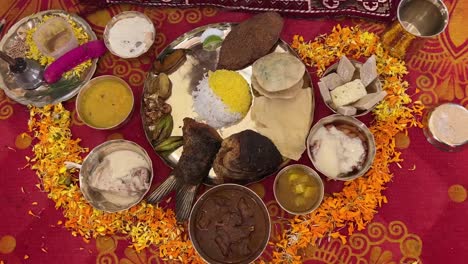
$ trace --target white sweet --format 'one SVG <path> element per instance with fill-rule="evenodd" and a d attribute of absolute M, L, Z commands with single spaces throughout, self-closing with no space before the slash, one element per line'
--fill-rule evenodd
<path fill-rule="evenodd" d="M 125 18 L 118 21 L 110 28 L 108 38 L 112 51 L 122 57 L 135 57 L 140 55 L 148 49 L 152 44 L 152 40 L 155 30 L 154 25 L 145 19 L 140 17 L 133 17 L 129 18 Z"/>
<path fill-rule="evenodd" d="M 367 94 L 365 87 L 359 79 L 353 81 L 340 86 L 336 88 L 330 92 L 333 104 L 338 108 L 338 107 L 350 104 L 358 100 L 363 97 Z"/>

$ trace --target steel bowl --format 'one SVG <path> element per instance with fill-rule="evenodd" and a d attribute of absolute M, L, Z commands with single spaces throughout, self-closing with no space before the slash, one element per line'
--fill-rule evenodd
<path fill-rule="evenodd" d="M 254 192 L 248 188 L 241 185 L 233 184 L 221 184 L 210 189 L 201 196 L 196 202 L 192 209 L 188 226 L 190 239 L 196 252 L 208 263 L 217 264 L 223 264 L 228 263 L 232 264 L 251 263 L 255 261 L 264 251 L 268 243 L 271 231 L 271 222 L 268 210 L 261 198 Z M 216 229 L 203 230 L 199 229 L 200 215 L 207 214 L 207 210 L 211 209 L 215 210 L 217 209 L 209 206 L 205 209 L 205 205 L 208 204 L 213 197 L 220 196 L 229 197 L 233 203 L 237 205 L 239 201 L 232 201 L 242 195 L 247 198 L 250 204 L 254 206 L 255 229 L 250 235 L 249 246 L 251 246 L 251 253 L 245 256 L 235 258 L 231 256 L 231 258 L 223 256 L 216 244 L 214 240 Z M 202 241 L 198 238 L 203 235 L 211 236 L 206 241 Z M 209 221 L 210 225 L 215 225 L 217 224 Z M 199 235 L 198 232 L 207 232 Z"/>
<path fill-rule="evenodd" d="M 451 152 L 455 152 L 463 150 L 468 144 L 468 134 L 466 133 L 468 124 L 466 121 L 468 117 L 468 109 L 467 109 L 461 105 L 454 103 L 444 103 L 430 110 L 424 115 L 423 122 L 424 127 L 423 131 L 426 137 L 427 141 L 436 147 L 444 151 Z M 464 134 L 464 137 L 460 136 Z"/>
<path fill-rule="evenodd" d="M 353 180 L 364 175 L 368 171 L 372 165 L 375 157 L 376 152 L 376 148 L 374 138 L 372 134 L 366 125 L 357 119 L 353 117 L 335 114 L 323 118 L 318 121 L 311 129 L 308 136 L 307 141 L 307 153 L 310 160 L 314 166 L 317 170 L 328 178 L 335 180 L 348 181 Z M 344 177 L 335 177 L 328 175 L 317 167 L 314 160 L 311 148 L 311 143 L 312 138 L 319 128 L 329 124 L 344 124 L 349 125 L 355 128 L 366 140 L 367 154 L 366 158 L 362 167 L 358 172 L 350 173 Z"/>
<path fill-rule="evenodd" d="M 154 25 L 152 21 L 149 17 L 142 13 L 137 11 L 126 11 L 118 14 L 111 19 L 107 24 L 105 28 L 103 36 L 104 42 L 109 51 L 114 55 L 125 59 L 138 57 L 143 54 L 147 52 L 154 42 L 155 41 L 156 31 Z M 121 20 L 135 17 L 139 17 L 144 19 L 152 25 L 153 25 L 152 32 L 152 37 L 150 43 L 146 43 L 146 48 L 139 53 L 134 55 L 128 56 L 123 55 L 118 53 L 113 49 L 109 39 L 109 34 L 110 30 L 117 22 Z"/>
<path fill-rule="evenodd" d="M 126 210 L 132 207 L 140 202 L 149 190 L 149 188 L 127 204 L 115 204 L 108 200 L 100 191 L 96 190 L 89 186 L 88 181 L 89 178 L 93 173 L 96 168 L 106 155 L 108 155 L 113 152 L 123 150 L 127 150 L 132 151 L 142 156 L 147 162 L 150 173 L 149 182 L 150 187 L 153 177 L 153 173 L 152 162 L 146 151 L 140 146 L 134 142 L 121 139 L 115 140 L 107 141 L 94 148 L 86 157 L 82 163 L 79 175 L 80 189 L 84 197 L 94 208 L 111 213 Z"/>
<path fill-rule="evenodd" d="M 368 94 L 382 91 L 382 84 L 379 78 L 375 80 L 366 87 L 366 90 Z M 350 60 L 356 68 L 354 75 L 352 80 L 358 79 L 360 78 L 359 73 L 360 73 L 360 69 L 363 63 L 354 60 Z M 357 117 L 365 115 L 369 113 L 375 108 L 377 104 L 367 110 L 360 110 L 358 109 L 355 115 L 351 115 L 349 116 Z M 337 62 L 332 65 L 328 67 L 325 71 L 323 76 L 336 72 L 339 62 Z M 327 107 L 332 111 L 337 114 L 337 109 L 330 102 L 326 102 L 323 98 L 323 96 L 321 95 L 324 102 Z"/>
<path fill-rule="evenodd" d="M 324 186 L 323 181 L 319 175 L 311 168 L 305 165 L 299 164 L 294 164 L 286 167 L 281 170 L 277 175 L 274 181 L 273 188 L 274 195 L 275 199 L 282 209 L 287 212 L 294 215 L 302 215 L 311 213 L 319 207 L 323 199 L 324 195 Z M 292 211 L 285 207 L 277 196 L 277 187 L 278 179 L 290 170 L 298 168 L 302 170 L 310 177 L 316 180 L 319 184 L 319 192 L 320 190 L 319 198 L 313 205 L 310 209 L 302 212 Z"/>
<path fill-rule="evenodd" d="M 446 6 L 442 0 L 402 0 L 399 4 L 397 10 L 397 17 L 399 22 L 406 31 L 415 36 L 420 37 L 433 37 L 438 35 L 444 31 L 448 24 L 449 19 L 448 10 Z"/>
<path fill-rule="evenodd" d="M 77 97 L 75 106 L 78 117 L 83 121 L 83 123 L 92 128 L 99 130 L 107 130 L 116 129 L 122 127 L 130 119 L 134 109 L 134 95 L 132 90 L 128 83 L 122 79 L 118 77 L 110 75 L 101 75 L 103 76 L 96 77 L 88 81 L 83 87 L 80 91 Z M 132 97 L 132 104 L 131 109 L 125 118 L 118 123 L 112 126 L 108 127 L 98 127 L 91 124 L 84 119 L 81 114 L 84 109 L 82 109 L 81 101 L 84 93 L 88 90 L 96 83 L 106 79 L 115 81 L 119 82 L 125 86 L 129 90 Z"/>

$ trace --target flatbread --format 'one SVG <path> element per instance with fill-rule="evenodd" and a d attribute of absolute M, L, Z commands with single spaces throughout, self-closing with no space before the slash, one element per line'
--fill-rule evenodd
<path fill-rule="evenodd" d="M 295 97 L 303 86 L 304 84 L 304 80 L 302 79 L 296 84 L 291 87 L 291 88 L 277 92 L 268 92 L 267 90 L 260 86 L 258 82 L 254 76 L 251 77 L 252 88 L 259 92 L 260 94 L 269 98 L 273 98 L 288 99 Z"/>
<path fill-rule="evenodd" d="M 253 75 L 263 89 L 269 92 L 277 92 L 288 89 L 299 82 L 303 77 L 305 70 L 305 65 L 296 57 L 287 53 L 273 52 L 263 57 L 254 62 L 252 68 L 252 77 Z"/>
<path fill-rule="evenodd" d="M 312 120 L 312 88 L 301 89 L 295 98 L 288 99 L 273 99 L 262 96 L 256 98 L 251 109 L 251 116 L 256 125 L 256 131 L 272 140 L 282 155 L 293 160 L 299 160 L 306 147 L 306 139 Z"/>

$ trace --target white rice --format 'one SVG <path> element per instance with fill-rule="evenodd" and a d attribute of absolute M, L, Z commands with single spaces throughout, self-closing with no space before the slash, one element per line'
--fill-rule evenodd
<path fill-rule="evenodd" d="M 209 87 L 208 76 L 205 76 L 199 83 L 196 88 L 192 93 L 193 99 L 193 107 L 195 111 L 200 117 L 203 120 L 209 125 L 217 129 L 229 126 L 237 122 L 242 119 L 242 115 L 239 113 L 235 113 L 231 112 L 228 108 L 216 94 L 214 94 L 213 90 Z"/>

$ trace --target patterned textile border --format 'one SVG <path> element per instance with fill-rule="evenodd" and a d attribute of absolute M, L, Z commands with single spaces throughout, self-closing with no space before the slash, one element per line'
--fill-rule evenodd
<path fill-rule="evenodd" d="M 124 3 L 146 5 L 161 7 L 187 7 L 210 6 L 225 8 L 229 9 L 255 12 L 266 11 L 276 11 L 286 15 L 297 17 L 315 18 L 331 16 L 354 16 L 386 21 L 390 21 L 395 17 L 395 13 L 399 0 L 266 0 L 268 1 L 257 0 L 164 0 L 82 0 L 82 2 L 97 6 L 105 6 L 105 4 L 120 4 Z"/>

